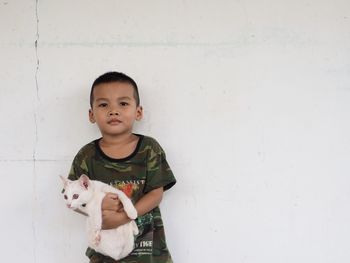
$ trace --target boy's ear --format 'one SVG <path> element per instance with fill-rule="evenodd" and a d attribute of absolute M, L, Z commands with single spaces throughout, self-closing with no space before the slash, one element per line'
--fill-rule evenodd
<path fill-rule="evenodd" d="M 90 185 L 90 181 L 87 175 L 83 174 L 82 174 L 79 179 L 80 184 L 83 188 L 88 189 L 88 188 Z"/>
<path fill-rule="evenodd" d="M 139 121 L 142 119 L 143 115 L 143 110 L 142 106 L 138 106 L 137 108 L 136 115 L 136 120 Z"/>
<path fill-rule="evenodd" d="M 95 120 L 92 109 L 89 109 L 89 119 L 91 123 L 95 123 Z"/>

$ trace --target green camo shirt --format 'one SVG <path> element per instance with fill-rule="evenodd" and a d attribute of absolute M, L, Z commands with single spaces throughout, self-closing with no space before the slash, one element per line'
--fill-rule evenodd
<path fill-rule="evenodd" d="M 69 175 L 69 179 L 74 180 L 78 179 L 81 174 L 86 174 L 91 180 L 98 180 L 113 186 L 123 191 L 135 203 L 147 193 L 156 188 L 162 187 L 166 190 L 172 187 L 177 182 L 167 162 L 165 154 L 163 150 L 156 140 L 150 137 L 141 135 L 137 135 L 139 139 L 136 149 L 130 156 L 122 159 L 113 159 L 104 154 L 99 145 L 99 139 L 91 142 L 83 147 L 74 158 Z M 157 207 L 143 216 L 137 217 L 136 222 L 140 232 L 136 238 L 135 243 L 135 248 L 129 256 L 119 261 L 119 263 L 129 263 L 133 262 L 152 263 L 165 263 L 172 262 L 166 243 L 163 224 L 159 207 Z M 90 248 L 88 248 L 86 254 L 89 258 L 100 259 L 93 262 L 117 262 L 110 258 L 102 256 Z"/>

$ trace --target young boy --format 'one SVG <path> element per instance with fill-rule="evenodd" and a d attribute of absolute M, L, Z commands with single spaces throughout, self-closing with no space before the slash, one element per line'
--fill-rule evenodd
<path fill-rule="evenodd" d="M 96 123 L 102 135 L 100 139 L 95 140 L 84 146 L 74 158 L 68 179 L 75 180 L 82 174 L 87 174 L 91 180 L 98 180 L 111 185 L 125 192 L 132 200 L 138 213 L 136 221 L 140 232 L 135 241 L 135 248 L 131 254 L 117 262 L 124 263 L 130 262 L 155 263 L 165 263 L 172 262 L 166 243 L 162 219 L 158 205 L 160 204 L 164 191 L 172 187 L 177 182 L 166 160 L 165 153 L 157 141 L 150 137 L 132 133 L 134 121 L 142 120 L 143 112 L 140 102 L 137 84 L 133 79 L 123 73 L 115 72 L 109 72 L 102 75 L 95 80 L 91 88 L 89 118 L 91 123 Z M 116 195 L 108 193 L 102 203 L 102 229 L 108 229 L 115 228 L 130 221 L 124 211 Z M 90 259 L 90 263 L 115 263 L 114 259 L 101 255 L 88 247 L 86 254 Z"/>

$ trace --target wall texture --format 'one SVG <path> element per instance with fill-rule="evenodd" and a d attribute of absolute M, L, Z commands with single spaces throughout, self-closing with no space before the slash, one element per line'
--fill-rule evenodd
<path fill-rule="evenodd" d="M 85 0 L 37 1 L 0 0 L 0 48 L 0 111 L 2 116 L 0 158 L 1 189 L 0 193 L 2 237 L 0 242 L 2 262 L 52 263 L 57 262 L 87 262 L 84 252 L 86 246 L 83 218 L 65 208 L 60 192 L 61 184 L 58 174 L 66 175 L 73 157 L 81 146 L 99 136 L 98 130 L 87 120 L 89 87 L 95 78 L 106 71 L 117 70 L 131 75 L 139 84 L 146 118 L 136 126 L 135 131 L 153 136 L 163 145 L 178 181 L 177 185 L 165 195 L 162 205 L 168 243 L 176 263 L 213 262 L 268 263 L 350 262 L 350 190 L 350 2 L 346 0 L 285 0 L 155 1 Z"/>

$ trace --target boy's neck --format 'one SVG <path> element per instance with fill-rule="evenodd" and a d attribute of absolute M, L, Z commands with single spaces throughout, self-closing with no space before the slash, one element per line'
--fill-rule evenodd
<path fill-rule="evenodd" d="M 122 136 L 120 135 L 114 137 L 112 136 L 103 136 L 99 143 L 99 145 L 101 149 L 104 154 L 111 158 L 117 159 L 121 159 L 129 157 L 135 150 L 137 146 L 138 140 L 139 142 L 139 137 L 131 133 Z"/>
<path fill-rule="evenodd" d="M 102 137 L 101 142 L 100 140 L 101 146 L 107 147 L 110 146 L 115 146 L 120 145 L 127 144 L 133 141 L 137 136 L 132 133 L 125 133 L 127 134 L 122 134 L 114 136 L 104 135 Z"/>

